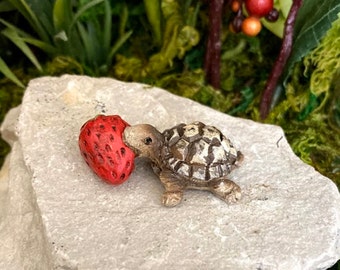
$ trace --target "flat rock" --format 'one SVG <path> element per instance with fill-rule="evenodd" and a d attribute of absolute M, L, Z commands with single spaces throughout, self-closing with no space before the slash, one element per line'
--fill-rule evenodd
<path fill-rule="evenodd" d="M 294 155 L 280 127 L 262 124 L 229 116 L 184 98 L 175 96 L 163 90 L 136 83 L 125 83 L 106 78 L 96 79 L 83 76 L 66 76 L 60 78 L 46 77 L 32 80 L 27 88 L 21 108 L 17 110 L 18 122 L 8 120 L 2 127 L 2 131 L 14 147 L 3 174 L 8 182 L 6 205 L 0 220 L 0 236 L 13 234 L 0 243 L 0 255 L 6 256 L 2 269 L 144 269 L 326 269 L 335 263 L 340 257 L 340 197 L 338 189 L 332 181 L 317 172 Z M 230 178 L 241 186 L 244 197 L 237 203 L 230 206 L 206 191 L 186 191 L 184 200 L 179 206 L 170 209 L 161 205 L 160 199 L 163 189 L 146 160 L 137 159 L 135 170 L 128 181 L 119 186 L 108 185 L 95 176 L 81 158 L 77 142 L 80 128 L 84 122 L 100 113 L 107 114 L 118 114 L 130 124 L 149 123 L 162 130 L 182 122 L 187 123 L 198 120 L 216 126 L 238 146 L 245 157 L 242 166 L 231 173 Z M 15 219 L 15 232 L 8 228 Z M 27 237 L 16 239 L 14 234 Z M 41 268 L 37 267 L 37 262 L 42 261 Z M 17 132 L 13 136 L 13 126 Z"/>

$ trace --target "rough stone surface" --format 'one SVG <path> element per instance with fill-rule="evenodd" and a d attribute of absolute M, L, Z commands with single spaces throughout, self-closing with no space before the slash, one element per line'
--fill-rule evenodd
<path fill-rule="evenodd" d="M 2 134 L 12 146 L 12 150 L 0 172 L 0 265 L 0 269 L 8 270 L 29 269 L 52 269 L 53 267 L 50 244 L 47 240 L 39 208 L 36 202 L 36 198 L 31 184 L 32 175 L 24 163 L 20 142 L 15 141 L 16 136 L 13 128 L 19 109 L 12 109 L 8 114 L 4 123 L 3 127 L 8 126 L 8 129 Z"/>
<path fill-rule="evenodd" d="M 110 79 L 98 79 L 76 76 L 64 76 L 60 78 L 46 77 L 31 81 L 27 90 L 22 104 L 2 126 L 2 133 L 13 145 L 12 153 L 2 171 L 0 179 L 5 206 L 0 212 L 0 269 L 237 269 L 327 269 L 340 258 L 340 194 L 332 181 L 321 175 L 294 155 L 279 127 L 231 117 L 196 103 L 144 85 L 124 83 Z M 231 173 L 230 178 L 240 185 L 243 191 L 243 198 L 236 205 L 228 205 L 209 193 L 201 191 L 189 191 L 185 193 L 185 199 L 179 206 L 169 209 L 161 206 L 160 197 L 163 189 L 146 160 L 137 160 L 135 170 L 128 181 L 117 187 L 111 186 L 98 179 L 90 170 L 80 156 L 77 141 L 80 127 L 85 121 L 99 113 L 118 114 L 131 124 L 150 123 L 163 130 L 182 122 L 188 123 L 197 120 L 216 126 L 235 142 L 245 156 L 242 166 Z M 18 124 L 14 122 L 19 113 Z M 17 140 L 13 133 L 15 125 Z"/>

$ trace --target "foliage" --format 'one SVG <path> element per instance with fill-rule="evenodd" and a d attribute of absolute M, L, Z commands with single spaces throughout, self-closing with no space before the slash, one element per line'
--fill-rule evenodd
<path fill-rule="evenodd" d="M 0 72 L 4 73 L 3 74 L 17 85 L 21 87 L 22 88 L 24 88 L 24 86 L 20 80 L 17 77 L 11 70 L 3 59 L 0 56 Z"/>
<path fill-rule="evenodd" d="M 268 122 L 280 124 L 285 130 L 288 138 L 294 151 L 307 163 L 312 165 L 321 172 L 333 179 L 340 185 L 340 142 L 339 138 L 340 134 L 340 57 L 340 18 L 338 18 L 322 40 L 319 46 L 306 55 L 301 63 L 295 66 L 291 79 L 287 84 L 286 89 L 286 99 L 279 104 L 271 113 Z"/>
<path fill-rule="evenodd" d="M 26 0 L 3 0 L 2 3 L 3 8 L 0 12 L 8 11 L 9 7 L 21 14 L 29 24 L 31 28 L 26 31 L 16 26 L 15 23 L 0 19 L 0 23 L 5 27 L 1 33 L 14 43 L 39 71 L 42 71 L 42 66 L 32 46 L 36 47 L 44 53 L 51 59 L 57 56 L 63 56 L 72 57 L 82 65 L 86 73 L 92 75 L 106 74 L 112 63 L 113 58 L 116 52 L 131 35 L 132 31 L 125 32 L 125 25 L 119 25 L 121 30 L 119 35 L 114 36 L 112 21 L 113 15 L 109 0 L 79 1 L 75 2 L 67 0 L 44 1 Z M 4 61 L 0 59 L 0 71 L 17 84 L 22 86 L 8 68 Z M 122 12 L 120 16 L 120 21 L 126 22 L 126 13 Z M 95 8 L 100 7 L 99 11 Z"/>
<path fill-rule="evenodd" d="M 283 86 L 280 85 L 280 77 L 282 80 L 285 87 L 290 76 L 293 65 L 318 45 L 325 34 L 330 27 L 332 22 L 337 19 L 337 15 L 340 11 L 340 5 L 337 0 L 325 2 L 321 5 L 316 1 L 310 1 L 306 2 L 301 0 L 296 0 L 293 3 L 287 18 L 283 39 L 280 52 L 271 72 L 266 84 L 261 102 L 260 110 L 262 118 L 266 118 L 271 108 L 276 105 L 283 92 Z"/>
<path fill-rule="evenodd" d="M 290 9 L 292 4 L 292 0 L 274 0 L 274 6 L 280 13 L 278 20 L 274 22 L 268 22 L 267 20 L 263 19 L 261 21 L 264 26 L 273 33 L 277 36 L 281 38 L 283 37 L 284 25 Z"/>
<path fill-rule="evenodd" d="M 163 0 L 161 3 L 161 10 L 163 15 L 164 25 L 161 46 L 160 50 L 145 59 L 145 58 L 133 56 L 129 57 L 122 55 L 117 56 L 117 62 L 114 68 L 114 73 L 117 78 L 124 80 L 141 81 L 146 79 L 150 80 L 150 79 L 154 80 L 163 74 L 168 72 L 174 68 L 174 61 L 177 59 L 183 59 L 186 53 L 192 49 L 192 47 L 198 44 L 200 37 L 198 31 L 194 28 L 198 9 L 199 1 L 195 9 L 187 6 L 188 0 L 181 2 L 182 1 Z M 158 32 L 159 25 L 153 26 L 154 33 Z M 153 21 L 149 16 L 149 21 Z M 158 40 L 156 40 L 156 44 L 159 44 Z"/>
<path fill-rule="evenodd" d="M 340 16 L 333 24 L 332 28 L 328 32 L 319 46 L 308 55 L 304 59 L 304 63 L 305 69 L 304 73 L 306 77 L 310 73 L 310 90 L 311 94 L 321 99 L 318 108 L 319 110 L 326 103 L 329 98 L 332 80 L 335 76 L 336 73 L 340 71 Z"/>
<path fill-rule="evenodd" d="M 313 49 L 318 46 L 321 40 L 331 26 L 332 22 L 338 18 L 338 13 L 340 13 L 340 2 L 336 0 L 323 1 L 325 2 L 315 1 L 304 1 L 296 20 L 294 43 L 292 53 L 286 65 L 283 80 L 285 84 L 289 78 L 290 72 L 295 63 L 299 61 Z"/>

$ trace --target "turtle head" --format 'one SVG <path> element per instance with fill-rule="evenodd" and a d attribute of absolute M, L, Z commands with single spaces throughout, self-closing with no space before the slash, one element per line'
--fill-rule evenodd
<path fill-rule="evenodd" d="M 126 145 L 133 150 L 136 155 L 137 156 L 150 158 L 151 160 L 156 162 L 159 161 L 161 150 L 164 144 L 164 137 L 156 128 L 151 125 L 147 124 L 138 124 L 140 125 L 129 126 L 125 128 L 123 135 L 123 139 Z"/>

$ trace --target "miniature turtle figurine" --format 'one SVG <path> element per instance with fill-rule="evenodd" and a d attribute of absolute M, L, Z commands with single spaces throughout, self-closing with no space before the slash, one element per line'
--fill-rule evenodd
<path fill-rule="evenodd" d="M 236 150 L 231 141 L 227 138 L 215 127 L 206 125 L 200 122 L 195 122 L 190 124 L 180 124 L 161 133 L 153 126 L 146 124 L 135 125 L 126 127 L 123 134 L 123 139 L 126 145 L 132 149 L 137 156 L 150 158 L 152 165 L 155 172 L 159 177 L 165 189 L 162 199 L 162 203 L 166 206 L 171 207 L 175 206 L 180 203 L 183 197 L 183 193 L 185 189 L 193 189 L 206 190 L 210 191 L 218 197 L 228 203 L 233 203 L 241 198 L 241 190 L 239 186 L 226 177 L 242 161 L 243 157 L 242 153 Z"/>

